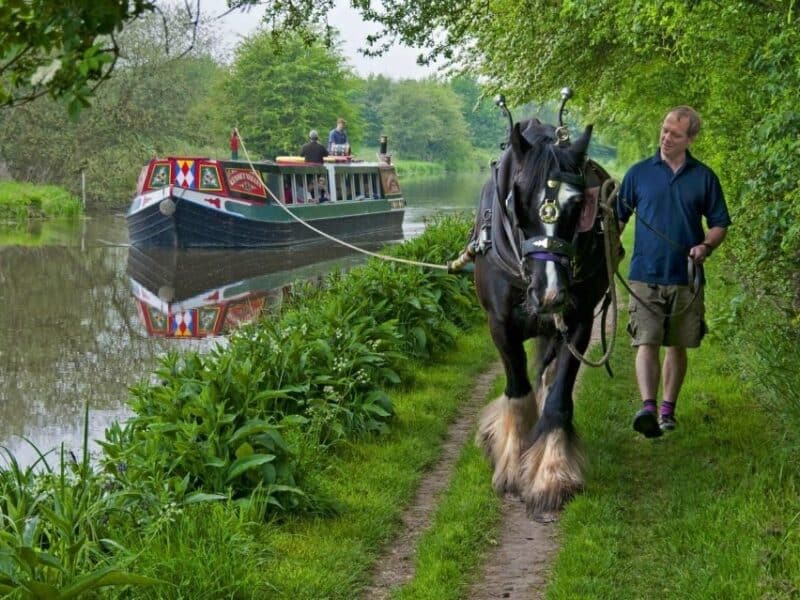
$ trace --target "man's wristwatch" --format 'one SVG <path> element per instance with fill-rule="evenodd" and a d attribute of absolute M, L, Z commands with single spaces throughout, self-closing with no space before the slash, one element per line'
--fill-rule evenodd
<path fill-rule="evenodd" d="M 710 256 L 713 252 L 715 248 L 715 247 L 710 244 L 706 242 L 702 242 L 702 246 L 703 244 L 707 249 L 707 256 Z"/>

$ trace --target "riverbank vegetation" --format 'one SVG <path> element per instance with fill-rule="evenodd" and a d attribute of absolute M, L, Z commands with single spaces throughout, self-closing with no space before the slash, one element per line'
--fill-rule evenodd
<path fill-rule="evenodd" d="M 703 360 L 692 364 L 682 431 L 642 449 L 625 424 L 634 398 L 629 350 L 619 347 L 618 383 L 604 383 L 601 372 L 590 372 L 582 385 L 591 387 L 591 398 L 607 398 L 579 421 L 595 461 L 589 492 L 568 506 L 563 525 L 566 538 L 552 588 L 555 597 L 593 596 L 650 596 L 654 589 L 676 596 L 715 592 L 697 578 L 707 575 L 729 596 L 796 597 L 798 588 L 798 463 L 800 419 L 800 213 L 800 124 L 795 94 L 800 85 L 800 14 L 793 2 L 598 2 L 592 3 L 494 2 L 488 19 L 484 4 L 405 1 L 383 15 L 371 14 L 393 35 L 457 62 L 490 93 L 503 91 L 512 106 L 552 97 L 566 83 L 576 91 L 570 123 L 589 121 L 616 147 L 622 166 L 653 153 L 661 120 L 669 106 L 691 103 L 705 116 L 704 130 L 693 151 L 720 174 L 734 222 L 725 245 L 714 254 L 711 281 L 725 282 L 726 290 L 710 287 L 712 327 L 720 335 L 703 347 Z M 128 197 L 139 166 L 154 153 L 195 152 L 224 155 L 230 127 L 254 109 L 250 95 L 233 102 L 224 92 L 229 69 L 201 42 L 199 50 L 179 63 L 149 51 L 126 62 L 75 124 L 68 124 L 62 106 L 42 99 L 0 113 L 3 162 L 17 180 L 60 182 L 74 191 L 80 169 L 87 170 L 92 200 L 120 207 Z M 158 517 L 141 511 L 144 536 L 172 530 L 178 512 L 221 516 L 206 530 L 226 558 L 233 547 L 249 560 L 231 560 L 224 577 L 244 580 L 264 562 L 248 550 L 256 536 L 219 523 L 249 522 L 248 514 L 264 514 L 266 504 L 293 505 L 318 515 L 334 509 L 311 479 L 283 480 L 251 513 L 233 512 L 222 502 L 182 505 L 160 504 L 172 495 L 206 500 L 193 481 L 236 486 L 245 498 L 250 470 L 293 461 L 275 440 L 282 431 L 267 430 L 231 461 L 231 448 L 212 447 L 190 461 L 191 470 L 163 476 L 163 490 L 150 499 L 144 489 L 130 501 L 162 507 Z M 390 130 L 383 92 L 406 84 L 372 78 L 349 87 L 351 133 L 356 144 L 373 145 L 376 134 Z M 216 358 L 201 358 L 195 363 L 165 365 L 166 389 L 142 392 L 142 407 L 158 405 L 150 394 L 211 398 L 220 392 L 203 377 L 226 372 Z M 321 414 L 292 413 L 289 422 L 307 420 L 334 441 L 344 422 L 369 431 L 385 423 L 381 401 L 374 397 L 363 412 L 346 403 L 327 422 Z M 333 111 L 297 128 L 293 145 L 277 148 L 293 154 L 311 127 L 322 130 L 338 116 Z M 169 422 L 163 442 L 183 451 L 194 424 L 179 432 Z M 707 562 L 694 561 L 684 575 L 676 570 L 694 552 L 701 557 L 731 556 L 711 573 Z M 468 134 L 496 145 L 506 124 L 495 118 L 494 135 L 470 124 Z M 206 558 L 192 542 L 193 522 L 181 521 L 187 541 L 157 538 Z M 33 538 L 23 536 L 25 519 L 14 519 L 21 556 L 39 556 L 30 545 Z M 290 115 L 299 114 L 298 98 L 319 99 L 294 79 Z M 260 152 L 273 149 L 265 131 L 242 131 Z M 195 398 L 186 410 L 206 427 L 212 414 Z M 475 115 L 454 80 L 440 83 L 462 100 L 461 116 Z M 157 36 L 130 26 L 125 32 L 154 49 Z M 227 388 L 244 395 L 249 375 L 230 371 L 235 383 Z M 162 441 L 146 437 L 150 424 L 145 418 L 134 431 L 151 445 Z M 287 388 L 275 402 L 295 406 L 297 392 Z M 362 355 L 379 382 L 393 377 Z M 15 511 L 23 495 L 12 486 L 6 490 Z M 417 121 L 438 111 L 427 106 L 412 114 Z M 209 434 L 230 433 L 231 423 L 220 422 Z M 127 461 L 120 474 L 112 474 L 113 485 L 123 485 Z M 94 546 L 80 560 L 102 555 Z M 595 589 L 587 573 L 603 584 Z M 225 102 L 232 110 L 220 119 Z M 401 378 L 402 366 L 389 369 Z M 514 111 L 518 119 L 533 111 Z M 663 556 L 681 558 L 665 564 Z"/>
<path fill-rule="evenodd" d="M 62 187 L 53 185 L 38 185 L 8 181 L 0 181 L 0 221 L 10 221 L 33 220 L 45 218 L 70 218 L 78 216 L 82 211 L 81 201 Z"/>
<path fill-rule="evenodd" d="M 124 55 L 110 79 L 93 94 L 90 107 L 70 116 L 61 103 L 45 97 L 0 111 L 0 168 L 16 180 L 44 184 L 58 184 L 78 195 L 83 173 L 89 210 L 123 209 L 129 203 L 141 168 L 151 157 L 186 154 L 224 158 L 230 155 L 228 143 L 233 126 L 238 127 L 244 144 L 238 157 L 255 160 L 297 154 L 312 128 L 318 130 L 324 140 L 340 115 L 348 120 L 348 132 L 356 157 L 374 161 L 380 136 L 388 135 L 390 152 L 401 170 L 418 174 L 479 168 L 487 163 L 487 150 L 495 152 L 504 135 L 505 124 L 488 99 L 480 99 L 481 90 L 473 80 L 394 80 L 381 76 L 357 77 L 339 50 L 326 47 L 322 40 L 306 43 L 314 31 L 278 36 L 266 29 L 245 39 L 230 57 L 221 54 L 213 25 L 199 27 L 193 51 L 179 60 L 165 53 L 161 17 L 152 14 L 127 26 L 117 38 Z M 176 10 L 165 10 L 171 35 L 188 39 L 193 29 Z"/>
<path fill-rule="evenodd" d="M 269 559 L 269 551 L 258 544 L 279 521 L 329 516 L 346 510 L 344 499 L 331 492 L 332 458 L 350 451 L 358 440 L 376 444 L 397 425 L 400 408 L 394 401 L 395 394 L 410 394 L 418 381 L 425 382 L 436 370 L 424 371 L 422 364 L 435 365 L 476 322 L 479 312 L 472 298 L 471 281 L 445 272 L 374 260 L 345 274 L 332 273 L 323 287 L 296 288 L 281 314 L 232 334 L 227 345 L 205 354 L 168 355 L 152 379 L 131 389 L 132 418 L 109 427 L 96 460 L 90 462 L 87 439 L 82 458 L 65 453 L 43 456 L 37 464 L 22 468 L 10 454 L 0 472 L 0 509 L 6 517 L 0 527 L 0 552 L 10 560 L 0 562 L 0 587 L 5 592 L 46 589 L 63 593 L 114 584 L 171 582 L 153 592 L 155 597 L 208 597 L 270 589 L 276 574 L 257 568 Z M 461 216 L 433 222 L 421 237 L 391 249 L 402 258 L 442 264 L 457 252 L 471 224 Z M 470 385 L 459 370 L 450 368 L 445 379 L 458 392 L 447 400 L 453 410 Z M 442 433 L 444 422 L 418 433 L 425 441 L 417 460 L 432 456 L 431 441 Z M 475 373 L 493 353 L 488 346 L 461 364 Z M 428 398 L 425 421 L 444 408 Z M 406 405 L 402 410 L 421 418 L 423 405 Z M 240 560 L 230 561 L 230 544 L 236 543 Z M 192 549 L 202 542 L 206 548 L 201 561 Z"/>

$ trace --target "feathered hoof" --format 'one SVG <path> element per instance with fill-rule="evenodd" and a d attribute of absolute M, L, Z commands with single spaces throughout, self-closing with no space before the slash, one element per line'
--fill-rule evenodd
<path fill-rule="evenodd" d="M 567 502 L 584 488 L 584 459 L 574 434 L 569 434 L 562 429 L 556 429 L 541 435 L 527 451 L 523 454 L 518 482 L 521 497 L 525 504 L 529 517 L 539 522 L 551 522 L 558 518 L 558 514 Z"/>
<path fill-rule="evenodd" d="M 484 408 L 480 417 L 475 440 L 477 445 L 482 448 L 490 459 L 494 468 L 492 484 L 497 493 L 517 493 L 519 488 L 517 481 L 520 469 L 520 459 L 525 432 L 531 428 L 536 420 L 535 400 L 532 392 L 521 398 L 512 398 L 502 395 Z"/>

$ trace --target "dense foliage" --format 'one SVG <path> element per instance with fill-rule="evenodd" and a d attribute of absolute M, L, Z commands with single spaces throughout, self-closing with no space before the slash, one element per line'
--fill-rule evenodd
<path fill-rule="evenodd" d="M 0 148 L 0 157 L 14 179 L 39 183 L 59 183 L 77 195 L 81 194 L 81 170 L 85 173 L 86 193 L 90 206 L 102 202 L 123 206 L 129 201 L 140 169 L 150 157 L 189 151 L 200 152 L 216 143 L 224 148 L 227 132 L 213 119 L 209 119 L 203 103 L 186 102 L 187 98 L 205 99 L 222 74 L 221 67 L 210 57 L 213 41 L 204 35 L 197 37 L 198 47 L 206 50 L 176 61 L 164 55 L 160 19 L 152 15 L 126 28 L 119 40 L 127 56 L 113 76 L 94 96 L 92 110 L 83 110 L 76 119 L 70 119 L 59 103 L 45 98 L 0 112 L 0 137 L 5 141 Z M 170 23 L 173 33 L 180 31 L 180 19 L 174 14 Z"/>
<path fill-rule="evenodd" d="M 93 87 L 105 79 L 119 56 L 120 50 L 113 36 L 125 25 L 153 9 L 154 3 L 150 0 L 95 0 L 91 2 L 54 2 L 47 0 L 4 0 L 0 6 L 0 105 L 12 105 L 26 102 L 45 94 L 65 100 L 70 114 L 76 114 L 87 104 Z"/>
<path fill-rule="evenodd" d="M 348 123 L 348 133 L 358 139 L 363 125 L 358 110 L 351 100 L 356 88 L 356 78 L 348 69 L 344 58 L 336 49 L 329 49 L 321 42 L 305 40 L 302 35 L 283 36 L 277 41 L 273 32 L 264 30 L 246 40 L 237 48 L 236 57 L 224 86 L 224 101 L 219 107 L 228 123 L 236 123 L 248 142 L 248 149 L 256 152 L 258 156 L 298 155 L 300 145 L 306 142 L 311 129 L 318 130 L 322 141 L 326 144 L 328 131 L 335 127 L 337 117 L 344 117 Z"/>

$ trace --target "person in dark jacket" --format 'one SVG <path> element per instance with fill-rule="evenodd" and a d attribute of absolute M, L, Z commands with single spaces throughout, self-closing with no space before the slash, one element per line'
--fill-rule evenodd
<path fill-rule="evenodd" d="M 309 134 L 309 142 L 302 146 L 299 154 L 304 158 L 306 162 L 317 163 L 323 163 L 323 159 L 328 155 L 328 151 L 326 147 L 318 142 L 319 136 L 317 130 L 311 130 Z"/>

